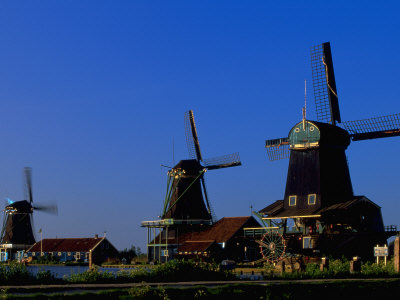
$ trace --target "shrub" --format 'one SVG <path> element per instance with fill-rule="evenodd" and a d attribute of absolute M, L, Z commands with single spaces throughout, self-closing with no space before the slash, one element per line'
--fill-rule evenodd
<path fill-rule="evenodd" d="M 64 277 L 64 281 L 65 280 L 72 283 L 100 283 L 111 282 L 115 281 L 115 275 L 110 272 L 104 271 L 99 271 L 97 266 L 93 267 L 93 268 L 81 273 L 78 273 L 72 274 L 68 277 Z"/>
<path fill-rule="evenodd" d="M 139 282 L 148 281 L 151 276 L 151 271 L 147 269 L 143 268 L 134 268 L 136 269 L 128 270 L 121 270 L 117 272 L 116 277 L 118 282 Z"/>
<path fill-rule="evenodd" d="M 48 270 L 40 270 L 36 275 L 36 279 L 41 283 L 52 283 L 58 281 L 55 277 L 53 273 Z"/>
<path fill-rule="evenodd" d="M 223 271 L 219 270 L 219 266 L 217 264 L 198 262 L 191 260 L 173 260 L 164 264 L 156 266 L 151 273 L 152 280 L 159 281 L 186 281 L 209 280 L 219 280 L 236 279 L 236 276 L 232 273 L 228 271 Z"/>
<path fill-rule="evenodd" d="M 1 265 L 0 268 L 0 281 L 6 283 L 13 283 L 17 282 L 21 284 L 26 284 L 27 282 L 31 282 L 35 280 L 35 278 L 28 270 L 25 265 L 16 262 L 12 262 L 8 265 Z"/>
<path fill-rule="evenodd" d="M 129 290 L 128 293 L 129 296 L 134 299 L 146 299 L 150 297 L 148 296 L 153 296 L 154 292 L 150 286 L 145 283 L 141 283 L 143 284 L 134 287 Z"/>
<path fill-rule="evenodd" d="M 363 275 L 370 276 L 394 276 L 396 273 L 394 267 L 394 262 L 395 261 L 392 260 L 388 261 L 386 266 L 382 263 L 378 265 L 378 264 L 372 262 L 368 262 L 364 263 L 361 267 L 361 272 Z"/>

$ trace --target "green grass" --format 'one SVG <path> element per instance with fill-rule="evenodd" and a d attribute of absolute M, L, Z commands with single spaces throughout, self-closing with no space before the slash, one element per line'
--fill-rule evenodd
<path fill-rule="evenodd" d="M 244 299 L 249 300 L 253 299 L 278 300 L 284 299 L 291 300 L 306 299 L 343 300 L 350 299 L 354 300 L 377 299 L 384 299 L 387 295 L 394 299 L 400 291 L 400 280 L 386 282 L 382 281 L 364 282 L 360 280 L 359 281 L 322 283 L 320 282 L 311 283 L 307 282 L 301 283 L 290 283 L 262 285 L 258 284 L 233 284 L 214 287 L 198 286 L 194 286 L 185 288 L 171 287 L 151 287 L 144 283 L 134 288 L 122 289 L 113 289 L 101 291 L 90 291 L 71 293 L 59 292 L 51 293 L 38 293 L 26 295 L 15 295 L 8 293 L 0 294 L 0 298 L 17 299 L 129 299 L 159 299 L 170 300 L 203 299 Z"/>

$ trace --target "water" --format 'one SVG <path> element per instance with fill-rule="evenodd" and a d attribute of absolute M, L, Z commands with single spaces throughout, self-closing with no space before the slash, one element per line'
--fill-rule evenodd
<path fill-rule="evenodd" d="M 69 276 L 72 274 L 82 273 L 90 269 L 89 268 L 88 266 L 68 266 L 42 265 L 40 266 L 27 266 L 28 271 L 35 275 L 40 271 L 49 271 L 54 274 L 55 278 L 62 278 L 65 276 Z M 99 267 L 98 270 L 101 271 L 105 271 L 110 272 L 114 274 L 116 274 L 118 271 L 123 270 L 130 271 L 128 270 L 133 270 L 136 268 L 107 268 Z"/>
<path fill-rule="evenodd" d="M 72 274 L 82 273 L 90 269 L 88 266 L 72 266 L 43 265 L 39 266 L 27 266 L 28 271 L 35 275 L 40 271 L 49 271 L 54 274 L 55 278 L 62 278 L 65 276 L 69 276 Z M 237 274 L 237 278 L 245 280 L 263 280 L 263 275 L 244 274 L 238 275 Z M 99 267 L 98 270 L 101 271 L 105 271 L 110 272 L 114 274 L 121 270 L 128 271 L 133 270 L 138 268 L 107 268 Z"/>

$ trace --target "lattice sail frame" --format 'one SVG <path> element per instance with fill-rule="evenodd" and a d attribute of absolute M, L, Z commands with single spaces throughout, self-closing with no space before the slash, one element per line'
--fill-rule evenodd
<path fill-rule="evenodd" d="M 266 140 L 266 144 L 265 147 L 266 147 L 269 160 L 272 161 L 289 158 L 290 152 L 289 139 L 287 138 L 278 138 L 280 139 L 276 139 Z"/>
<path fill-rule="evenodd" d="M 370 139 L 387 137 L 400 135 L 400 113 L 391 115 L 359 120 L 351 121 L 347 121 L 340 124 L 340 126 L 347 130 L 351 136 L 353 141 Z"/>
<path fill-rule="evenodd" d="M 340 117 L 334 72 L 330 46 L 330 42 L 311 47 L 311 62 L 312 76 L 317 118 L 318 121 L 328 123 L 335 125 L 337 120 L 340 124 Z"/>
<path fill-rule="evenodd" d="M 241 162 L 240 157 L 238 152 L 236 152 L 231 154 L 205 159 L 203 161 L 203 165 L 209 170 L 223 168 L 228 167 L 237 166 L 241 165 Z"/>

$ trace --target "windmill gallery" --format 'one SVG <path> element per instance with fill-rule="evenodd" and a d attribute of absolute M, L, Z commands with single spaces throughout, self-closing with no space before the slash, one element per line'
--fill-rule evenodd
<path fill-rule="evenodd" d="M 290 259 L 301 260 L 305 257 L 340 256 L 360 256 L 368 260 L 373 256 L 373 246 L 386 244 L 389 237 L 399 234 L 395 226 L 384 226 L 380 207 L 364 195 L 354 195 L 345 151 L 351 142 L 396 136 L 400 136 L 400 114 L 355 121 L 341 121 L 330 43 L 326 43 L 311 48 L 311 65 L 317 121 L 307 120 L 304 111 L 303 118 L 291 128 L 287 137 L 265 141 L 269 160 L 275 160 L 289 158 L 286 186 L 283 200 L 278 200 L 261 209 L 252 216 L 240 217 L 225 217 L 217 221 L 206 190 L 205 173 L 209 171 L 241 165 L 239 154 L 235 153 L 210 159 L 203 159 L 198 137 L 193 111 L 186 112 L 184 116 L 187 146 L 190 158 L 180 161 L 167 172 L 167 188 L 161 214 L 157 220 L 144 221 L 140 224 L 147 229 L 147 249 L 148 261 L 165 262 L 174 258 L 197 258 L 205 260 L 215 260 L 230 259 L 236 261 L 251 261 L 264 260 L 275 262 Z M 27 196 L 26 200 L 11 202 L 5 207 L 0 248 L 10 250 L 11 258 L 27 257 L 25 252 L 35 243 L 31 222 L 33 210 L 56 212 L 56 207 L 34 205 L 32 195 L 30 168 L 25 168 L 25 176 Z"/>

